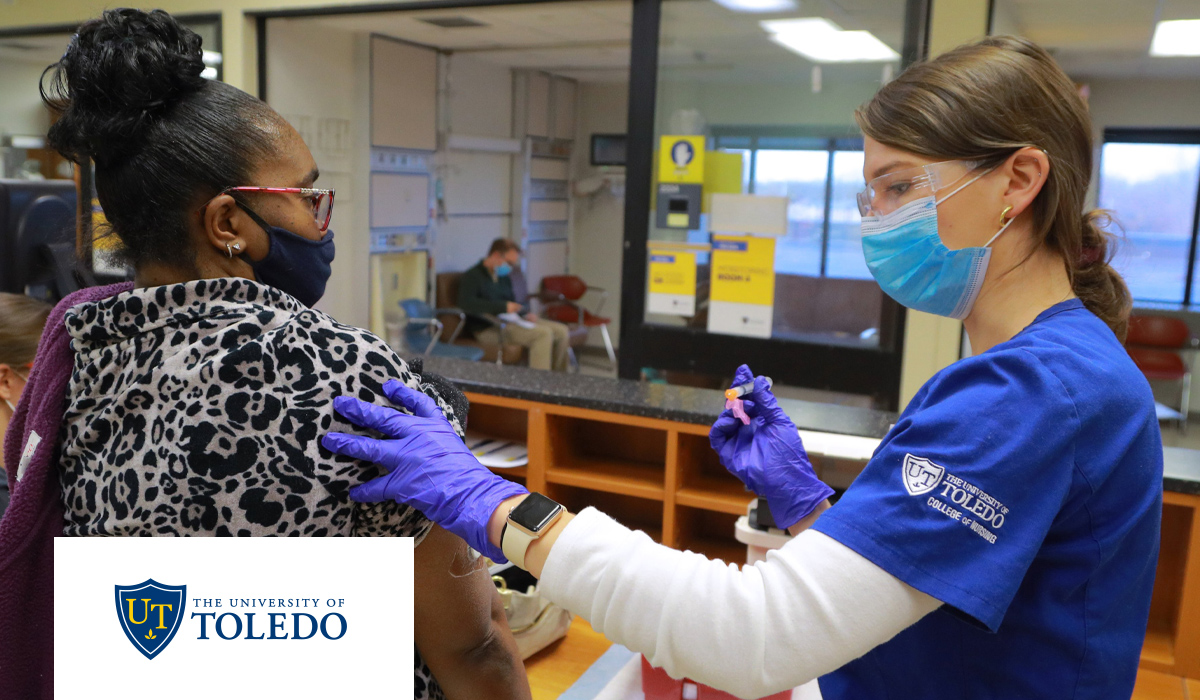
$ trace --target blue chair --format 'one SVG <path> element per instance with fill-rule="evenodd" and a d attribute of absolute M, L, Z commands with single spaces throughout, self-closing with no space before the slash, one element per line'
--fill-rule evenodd
<path fill-rule="evenodd" d="M 458 309 L 434 309 L 424 301 L 414 298 L 400 301 L 399 304 L 407 318 L 404 334 L 405 341 L 410 350 L 428 355 L 475 361 L 481 360 L 484 352 L 481 348 L 453 344 L 465 324 L 466 314 Z M 436 317 L 440 314 L 453 314 L 459 316 L 459 321 L 448 343 L 438 343 L 445 325 Z"/>

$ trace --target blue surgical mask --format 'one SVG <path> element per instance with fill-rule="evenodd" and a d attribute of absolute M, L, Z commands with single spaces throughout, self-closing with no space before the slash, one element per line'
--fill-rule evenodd
<path fill-rule="evenodd" d="M 862 244 L 867 266 L 885 293 L 907 308 L 961 320 L 971 312 L 985 277 L 991 254 L 990 244 L 1013 222 L 1011 218 L 983 247 L 970 247 L 952 251 L 945 246 L 938 233 L 936 206 L 983 176 L 986 172 L 973 178 L 940 200 L 932 195 L 915 200 L 883 216 L 864 216 L 862 220 Z"/>
<path fill-rule="evenodd" d="M 508 276 L 512 272 L 512 268 L 510 264 L 506 262 L 504 262 L 496 268 L 496 274 L 501 277 Z"/>
<path fill-rule="evenodd" d="M 244 205 L 240 205 L 267 234 L 269 242 L 268 254 L 261 261 L 252 261 L 246 256 L 242 257 L 252 266 L 257 281 L 271 286 L 292 296 L 306 306 L 311 307 L 321 299 L 332 271 L 331 264 L 335 257 L 334 232 L 328 229 L 320 240 L 314 240 L 301 236 L 286 229 L 268 224 Z"/>

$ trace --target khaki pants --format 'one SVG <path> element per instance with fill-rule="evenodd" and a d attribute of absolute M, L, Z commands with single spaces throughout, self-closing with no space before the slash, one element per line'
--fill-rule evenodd
<path fill-rule="evenodd" d="M 568 369 L 569 336 L 567 326 L 557 322 L 540 319 L 535 322 L 535 328 L 525 328 L 513 323 L 506 324 L 504 342 L 528 348 L 529 367 L 537 369 L 564 371 Z M 491 327 L 475 333 L 476 339 L 485 344 L 500 344 L 499 328 Z"/>

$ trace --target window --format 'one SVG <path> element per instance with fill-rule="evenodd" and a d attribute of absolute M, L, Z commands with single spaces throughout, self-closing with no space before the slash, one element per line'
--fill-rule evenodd
<path fill-rule="evenodd" d="M 1113 212 L 1116 221 L 1117 253 L 1112 263 L 1124 277 L 1136 301 L 1190 306 L 1200 298 L 1194 283 L 1198 208 L 1197 196 L 1200 191 L 1200 132 L 1178 131 L 1131 131 L 1110 129 L 1105 131 L 1105 142 L 1102 149 L 1099 182 L 1099 207 Z"/>
<path fill-rule="evenodd" d="M 747 192 L 763 195 L 789 197 L 788 234 L 777 241 L 776 273 L 817 277 L 871 279 L 861 248 L 860 217 L 854 195 L 863 188 L 863 156 L 861 139 L 849 139 L 746 135 L 733 131 L 716 136 L 715 148 L 743 154 L 745 169 L 744 183 Z"/>
<path fill-rule="evenodd" d="M 778 273 L 820 276 L 829 155 L 828 151 L 782 150 L 759 150 L 754 153 L 754 176 L 752 192 L 759 195 L 782 196 L 789 198 L 787 235 L 777 240 L 775 269 Z"/>

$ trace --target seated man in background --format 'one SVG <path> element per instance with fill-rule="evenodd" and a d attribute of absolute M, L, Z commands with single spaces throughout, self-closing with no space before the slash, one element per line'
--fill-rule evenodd
<path fill-rule="evenodd" d="M 466 330 L 483 343 L 501 345 L 501 341 L 518 345 L 528 349 L 530 368 L 563 371 L 568 368 L 568 329 L 564 324 L 539 318 L 517 301 L 510 274 L 519 264 L 521 249 L 514 241 L 499 237 L 492 242 L 487 256 L 462 275 L 458 295 L 458 306 L 468 314 Z M 524 323 L 508 322 L 504 330 L 504 338 L 500 338 L 500 329 L 484 318 L 485 313 L 496 316 L 503 314 L 523 314 Z"/>

